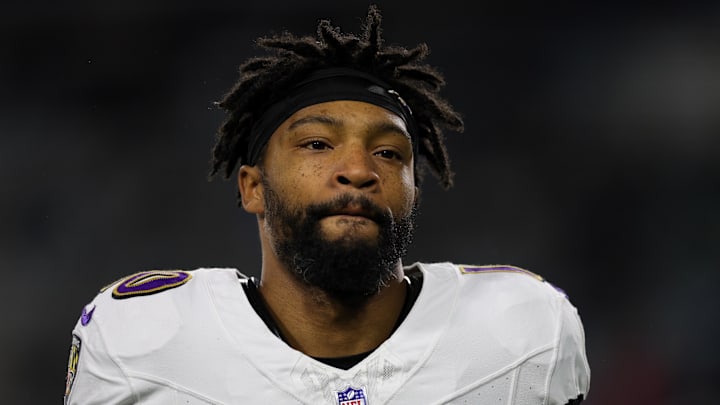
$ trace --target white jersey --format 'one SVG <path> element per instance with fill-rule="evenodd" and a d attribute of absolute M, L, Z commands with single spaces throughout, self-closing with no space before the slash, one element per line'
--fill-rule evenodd
<path fill-rule="evenodd" d="M 421 292 L 410 312 L 393 334 L 365 359 L 346 371 L 324 364 L 294 349 L 273 334 L 251 306 L 235 269 L 201 269 L 190 271 L 159 271 L 138 273 L 104 289 L 84 310 L 74 330 L 65 400 L 67 404 L 294 404 L 365 405 L 396 404 L 492 404 L 563 405 L 587 395 L 590 374 L 585 349 L 583 328 L 576 310 L 562 292 L 525 270 L 508 266 L 460 266 L 449 263 L 421 264 L 413 265 L 425 274 Z"/>

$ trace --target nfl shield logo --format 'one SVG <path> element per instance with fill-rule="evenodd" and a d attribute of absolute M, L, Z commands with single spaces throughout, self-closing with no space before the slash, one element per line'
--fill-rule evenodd
<path fill-rule="evenodd" d="M 345 390 L 341 391 L 336 391 L 337 399 L 337 405 L 367 405 L 366 393 L 365 392 L 365 387 L 355 388 L 348 386 Z"/>

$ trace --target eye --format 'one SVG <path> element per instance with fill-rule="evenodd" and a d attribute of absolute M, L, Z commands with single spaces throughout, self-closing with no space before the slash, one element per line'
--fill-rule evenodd
<path fill-rule="evenodd" d="M 386 159 L 393 159 L 402 160 L 402 156 L 397 152 L 393 150 L 387 149 L 379 151 L 377 153 L 376 151 L 375 155 Z"/>
<path fill-rule="evenodd" d="M 302 147 L 309 149 L 316 150 L 325 150 L 330 148 L 329 144 L 323 141 L 319 140 L 311 140 L 302 144 Z"/>

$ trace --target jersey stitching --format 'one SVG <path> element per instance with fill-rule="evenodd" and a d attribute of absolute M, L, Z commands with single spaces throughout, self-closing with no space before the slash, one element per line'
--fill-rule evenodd
<path fill-rule="evenodd" d="M 205 401 L 211 404 L 222 404 L 222 403 L 195 392 L 194 392 L 187 388 L 156 376 L 142 373 L 134 372 L 127 373 L 134 378 L 156 384 L 164 386 L 191 396 Z"/>
<path fill-rule="evenodd" d="M 517 392 L 519 376 L 520 368 L 518 367 L 513 370 L 512 375 L 512 379 L 510 389 L 510 394 L 508 399 L 507 404 L 513 404 L 517 395 Z"/>
<path fill-rule="evenodd" d="M 579 315 L 576 308 L 573 307 L 573 317 L 579 330 L 581 339 L 581 345 L 580 347 L 585 348 L 585 332 Z M 589 384 L 590 375 L 589 364 L 585 350 L 580 350 L 580 354 L 587 378 Z M 579 385 L 579 381 L 577 381 L 575 386 L 579 394 L 582 388 Z M 573 374 L 577 380 L 577 376 L 574 372 Z M 587 398 L 587 389 L 585 395 Z M 567 304 L 570 304 L 568 300 Z"/>
<path fill-rule="evenodd" d="M 102 321 L 98 320 L 96 323 L 96 328 L 102 344 L 109 358 L 115 365 L 118 368 L 125 379 L 135 402 L 139 402 L 140 399 L 138 394 L 133 387 L 130 377 L 122 365 L 119 359 L 112 355 L 110 351 L 105 338 L 101 327 Z"/>
<path fill-rule="evenodd" d="M 573 373 L 575 372 L 571 373 L 573 379 L 573 383 L 576 393 L 580 392 L 579 391 L 579 382 L 577 377 L 577 373 Z M 574 368 L 574 358 L 572 364 Z"/>
<path fill-rule="evenodd" d="M 307 403 L 293 392 L 287 389 L 283 386 L 274 378 L 263 370 L 263 369 L 257 366 L 252 360 L 252 359 L 243 352 L 241 355 L 247 360 L 249 364 L 253 367 L 267 380 L 273 385 L 274 385 L 279 389 L 295 399 L 300 403 L 306 404 Z M 291 369 L 293 369 L 297 363 L 296 361 Z"/>
<path fill-rule="evenodd" d="M 461 395 L 463 395 L 471 391 L 479 386 L 500 376 L 517 367 L 529 359 L 553 349 L 553 344 L 547 344 L 527 353 L 527 354 L 504 367 L 492 373 L 477 381 L 447 395 L 440 400 L 437 404 L 445 404 Z"/>
<path fill-rule="evenodd" d="M 402 389 L 409 380 L 418 372 L 437 349 L 437 347 L 442 337 L 448 330 L 448 328 L 440 335 L 436 338 L 431 349 L 426 351 L 413 367 L 413 368 L 409 370 L 404 380 L 400 381 L 394 392 L 387 397 L 387 402 L 392 401 Z M 454 314 L 460 294 L 461 285 L 460 280 L 461 274 L 454 270 L 455 287 L 455 291 L 451 307 L 448 314 Z M 427 269 L 423 266 L 419 265 L 418 267 L 424 274 L 424 278 L 432 269 Z M 417 299 L 416 304 L 420 299 L 420 295 L 425 294 L 430 294 L 427 291 L 427 287 L 424 287 Z M 427 278 L 423 283 L 428 283 Z"/>
<path fill-rule="evenodd" d="M 307 403 L 297 396 L 291 391 L 282 386 L 271 376 L 264 372 L 262 368 L 258 367 L 246 353 L 241 351 L 240 354 L 244 359 L 268 381 L 279 389 L 295 399 L 300 403 Z M 218 303 L 213 289 L 209 284 L 207 280 L 203 276 L 203 282 L 210 296 L 213 303 L 213 311 L 220 321 L 221 328 L 223 329 L 232 342 L 238 342 L 226 327 L 225 320 L 217 311 Z M 245 297 L 245 294 L 240 285 L 238 280 L 237 287 L 238 293 Z M 250 305 L 249 301 L 246 305 Z M 233 276 L 235 276 L 234 272 Z"/>
<path fill-rule="evenodd" d="M 202 283 L 204 286 L 212 303 L 213 313 L 218 321 L 218 323 L 222 329 L 225 333 L 230 342 L 232 342 L 234 346 L 239 343 L 230 332 L 227 328 L 225 324 L 225 320 L 218 312 L 218 304 L 214 289 L 211 287 L 205 277 L 197 277 L 197 279 L 202 280 Z M 238 293 L 244 293 L 240 287 Z"/>
<path fill-rule="evenodd" d="M 550 363 L 551 365 L 548 371 L 548 374 L 546 378 L 545 389 L 545 398 L 543 402 L 543 405 L 548 403 L 550 395 L 550 389 L 553 378 L 554 373 L 558 363 L 560 355 L 560 340 L 562 333 L 564 320 L 563 319 L 563 312 L 561 307 L 558 313 L 556 323 L 556 330 L 555 335 L 553 341 L 553 346 L 555 350 L 553 352 L 553 356 Z M 556 300 L 560 300 L 559 296 Z M 562 305 L 562 301 L 560 301 L 560 305 Z"/>

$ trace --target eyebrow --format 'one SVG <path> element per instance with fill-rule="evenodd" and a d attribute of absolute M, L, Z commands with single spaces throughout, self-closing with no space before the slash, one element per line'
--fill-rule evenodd
<path fill-rule="evenodd" d="M 289 130 L 293 130 L 303 125 L 319 124 L 336 127 L 341 127 L 343 124 L 342 120 L 326 115 L 310 115 L 299 119 L 290 124 L 288 128 Z M 411 140 L 410 134 L 406 130 L 392 122 L 383 121 L 381 122 L 373 123 L 367 132 L 374 133 L 393 133 L 401 135 L 409 140 Z"/>
<path fill-rule="evenodd" d="M 300 126 L 304 125 L 313 124 L 321 124 L 338 127 L 342 125 L 341 121 L 329 116 L 321 115 L 311 115 L 299 119 L 293 122 L 288 128 L 289 130 L 293 130 Z"/>

